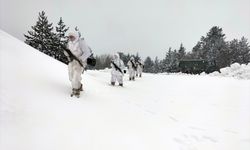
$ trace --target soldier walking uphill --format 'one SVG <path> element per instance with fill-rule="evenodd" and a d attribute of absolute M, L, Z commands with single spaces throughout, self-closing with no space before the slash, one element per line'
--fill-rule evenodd
<path fill-rule="evenodd" d="M 129 79 L 130 80 L 135 80 L 135 73 L 137 68 L 136 63 L 134 59 L 134 57 L 131 57 L 127 64 L 128 65 Z"/>
<path fill-rule="evenodd" d="M 113 85 L 114 86 L 116 81 L 118 81 L 119 85 L 119 86 L 123 86 L 123 76 L 125 72 L 124 69 L 125 67 L 123 61 L 120 59 L 119 54 L 116 54 L 112 57 L 114 57 L 112 61 L 111 62 L 112 71 L 111 72 L 111 85 Z"/>
<path fill-rule="evenodd" d="M 81 80 L 82 80 L 81 75 L 84 69 L 87 65 L 87 58 L 91 56 L 91 51 L 87 45 L 86 44 L 83 38 L 82 39 L 79 37 L 79 33 L 75 32 L 71 32 L 68 36 L 69 40 L 67 47 L 68 51 L 65 50 L 64 53 L 67 57 L 69 61 L 68 68 L 69 79 L 71 83 L 72 88 L 72 92 L 71 96 L 75 96 L 79 98 L 80 94 L 80 91 L 83 91 Z"/>

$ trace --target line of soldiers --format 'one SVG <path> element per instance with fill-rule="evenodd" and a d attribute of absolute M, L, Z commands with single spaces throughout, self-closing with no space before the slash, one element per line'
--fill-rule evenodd
<path fill-rule="evenodd" d="M 80 37 L 80 32 L 76 30 L 78 32 L 70 32 L 68 35 L 68 41 L 67 46 L 64 50 L 65 57 L 66 55 L 69 61 L 68 68 L 69 79 L 71 83 L 72 89 L 71 97 L 73 96 L 80 97 L 80 92 L 83 91 L 83 86 L 81 81 L 82 79 L 81 75 L 84 71 L 87 65 L 88 60 L 93 54 L 91 50 L 86 43 L 84 39 Z M 123 61 L 120 59 L 119 54 L 115 54 L 113 59 L 111 63 L 112 70 L 111 73 L 111 85 L 115 85 L 115 82 L 118 81 L 119 85 L 119 86 L 123 86 L 123 78 L 125 71 L 125 67 Z M 137 63 L 133 57 L 132 56 L 128 63 L 129 80 L 135 80 L 135 75 L 140 77 L 142 76 L 143 64 L 140 59 Z"/>
<path fill-rule="evenodd" d="M 126 73 L 124 62 L 120 59 L 119 54 L 115 54 L 113 57 L 113 60 L 111 62 L 112 71 L 111 72 L 111 85 L 115 85 L 116 80 L 119 84 L 119 86 L 123 86 L 123 79 L 124 73 Z M 131 57 L 127 64 L 129 76 L 129 80 L 131 81 L 132 79 L 134 82 L 135 78 L 136 77 L 142 77 L 143 66 L 144 66 L 142 61 L 140 60 L 135 61 L 134 57 Z"/>

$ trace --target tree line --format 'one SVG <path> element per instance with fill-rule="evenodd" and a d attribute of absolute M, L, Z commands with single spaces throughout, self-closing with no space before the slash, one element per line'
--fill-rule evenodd
<path fill-rule="evenodd" d="M 146 57 L 144 64 L 144 71 L 152 73 L 169 72 L 179 72 L 179 68 L 178 65 L 181 60 L 203 60 L 207 61 L 211 65 L 216 65 L 219 69 L 225 67 L 229 66 L 234 63 L 244 64 L 248 64 L 250 61 L 250 47 L 247 39 L 244 36 L 240 39 L 234 39 L 230 41 L 225 40 L 226 37 L 221 28 L 217 26 L 213 26 L 206 35 L 207 36 L 202 36 L 195 46 L 193 47 L 191 52 L 186 52 L 186 48 L 181 44 L 179 48 L 174 50 L 170 47 L 166 53 L 164 58 L 160 61 L 157 56 L 153 61 L 150 57 Z"/>
<path fill-rule="evenodd" d="M 156 73 L 167 72 L 178 72 L 179 70 L 178 64 L 182 60 L 205 60 L 212 65 L 216 65 L 219 69 L 228 66 L 234 63 L 246 64 L 250 62 L 250 47 L 247 39 L 244 36 L 240 39 L 234 39 L 230 41 L 225 41 L 226 37 L 221 28 L 217 26 L 213 26 L 204 37 L 203 35 L 194 47 L 188 53 L 182 43 L 178 49 L 172 49 L 172 47 L 169 47 L 165 54 L 165 57 L 161 60 L 156 56 L 153 60 L 149 55 L 144 61 L 144 72 Z M 49 22 L 47 17 L 44 11 L 39 13 L 38 20 L 35 25 L 31 27 L 33 29 L 23 36 L 26 38 L 25 43 L 54 58 L 62 62 L 67 64 L 68 62 L 67 58 L 64 55 L 61 47 L 66 45 L 68 43 L 66 33 L 69 29 L 69 27 L 66 27 L 61 17 L 56 27 L 53 27 L 53 24 Z M 100 69 L 109 68 L 112 56 L 108 54 L 104 54 L 102 55 L 96 56 L 96 66 L 89 69 Z M 120 56 L 126 65 L 132 55 L 136 60 L 141 59 L 138 53 L 134 54 L 125 54 L 120 51 Z"/>

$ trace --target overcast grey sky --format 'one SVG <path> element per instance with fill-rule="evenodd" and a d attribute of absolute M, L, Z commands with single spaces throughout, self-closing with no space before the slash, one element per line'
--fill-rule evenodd
<path fill-rule="evenodd" d="M 250 40 L 250 0 L 38 0 L 0 0 L 0 28 L 20 39 L 24 41 L 23 33 L 27 33 L 31 26 L 35 24 L 38 16 L 38 12 L 44 10 L 50 22 L 56 24 L 61 16 L 63 17 L 64 23 L 72 28 L 78 26 L 87 42 L 96 54 L 109 53 L 113 53 L 119 51 L 134 53 L 139 52 L 144 58 L 148 55 L 152 57 L 158 56 L 162 58 L 169 47 L 178 49 L 182 42 L 189 52 L 201 37 L 206 34 L 211 27 L 216 25 L 222 27 L 228 41 L 234 38 L 240 38 L 244 36 Z"/>

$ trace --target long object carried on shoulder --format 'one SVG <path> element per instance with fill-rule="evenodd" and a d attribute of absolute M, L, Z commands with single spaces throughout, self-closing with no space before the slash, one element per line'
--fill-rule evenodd
<path fill-rule="evenodd" d="M 83 68 L 83 65 L 81 61 L 73 54 L 72 53 L 70 50 L 65 47 L 63 47 L 63 50 L 67 52 L 71 60 L 72 59 L 76 59 L 74 60 L 78 61 L 78 62 Z"/>
<path fill-rule="evenodd" d="M 122 69 L 121 71 L 121 67 L 120 69 L 113 61 L 111 63 L 114 65 L 115 69 L 116 69 L 123 74 Z"/>
<path fill-rule="evenodd" d="M 135 71 L 137 67 L 136 66 L 132 61 L 129 61 L 132 63 L 132 67 L 133 67 Z"/>
<path fill-rule="evenodd" d="M 140 62 L 138 62 L 140 66 L 142 66 L 144 65 Z"/>

